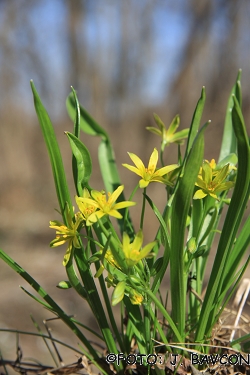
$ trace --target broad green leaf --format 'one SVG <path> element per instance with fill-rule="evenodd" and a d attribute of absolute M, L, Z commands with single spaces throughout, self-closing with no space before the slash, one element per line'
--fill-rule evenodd
<path fill-rule="evenodd" d="M 56 138 L 53 127 L 47 112 L 43 105 L 34 85 L 33 81 L 31 81 L 31 87 L 33 94 L 35 107 L 38 118 L 44 138 L 47 148 L 50 159 L 56 190 L 61 213 L 64 219 L 64 222 L 67 223 L 65 208 L 66 206 L 66 202 L 68 203 L 72 216 L 73 214 L 71 200 L 66 179 L 60 151 Z"/>
<path fill-rule="evenodd" d="M 74 176 L 75 180 L 75 185 L 77 190 L 78 196 L 82 196 L 82 194 L 83 188 L 88 186 L 88 182 L 90 178 L 92 171 L 92 163 L 89 151 L 86 147 L 77 137 L 72 134 L 68 132 L 65 132 L 69 140 L 72 151 L 76 161 L 76 171 Z"/>

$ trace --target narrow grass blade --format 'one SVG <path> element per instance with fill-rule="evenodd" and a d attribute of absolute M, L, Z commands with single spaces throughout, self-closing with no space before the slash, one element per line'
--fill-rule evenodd
<path fill-rule="evenodd" d="M 164 254 L 161 267 L 159 271 L 157 272 L 151 289 L 152 289 L 153 293 L 156 293 L 165 274 L 167 267 L 169 263 L 170 253 L 170 240 L 169 235 L 166 224 L 162 216 L 157 208 L 154 204 L 152 200 L 146 195 L 145 196 L 148 202 L 155 214 L 159 221 L 161 227 L 162 235 L 163 233 L 164 250 Z"/>
<path fill-rule="evenodd" d="M 56 357 L 51 349 L 49 344 L 45 338 L 43 337 L 43 333 L 39 325 L 36 321 L 32 315 L 30 316 L 33 323 L 39 334 L 42 338 L 44 342 L 44 343 L 48 350 L 57 368 L 59 366 L 59 362 L 57 361 Z M 51 338 L 52 344 L 53 342 L 52 335 Z M 48 330 L 48 334 L 50 335 L 50 332 Z"/>
<path fill-rule="evenodd" d="M 241 107 L 241 93 L 240 84 L 241 74 L 241 70 L 239 70 L 237 77 L 236 82 L 232 89 L 229 97 L 227 106 L 226 113 L 224 128 L 223 137 L 221 146 L 220 155 L 218 160 L 220 161 L 226 157 L 231 153 L 236 153 L 236 140 L 233 128 L 232 119 L 232 109 L 234 105 L 234 101 L 232 95 L 236 95 L 236 97 Z"/>
<path fill-rule="evenodd" d="M 75 111 L 74 128 L 74 132 L 75 137 L 79 138 L 80 136 L 80 108 L 77 96 L 75 91 L 72 86 L 71 88 L 72 90 L 72 94 L 74 98 L 75 106 Z M 72 159 L 72 169 L 74 181 L 76 189 L 76 190 L 79 194 L 77 185 L 78 181 L 78 174 L 77 161 L 76 157 L 73 152 Z M 81 187 L 80 190 L 81 192 Z"/>
<path fill-rule="evenodd" d="M 83 334 L 70 318 L 48 294 L 30 275 L 2 250 L 0 248 L 0 256 L 9 266 L 29 283 L 32 287 L 45 301 L 60 318 L 71 330 L 79 339 L 85 346 L 89 352 L 93 357 L 93 358 L 98 359 L 98 356 L 96 351 L 89 342 Z"/>
<path fill-rule="evenodd" d="M 52 338 L 49 336 L 41 333 L 24 331 L 12 329 L 6 328 L 0 328 L 0 332 L 8 332 L 17 334 L 22 335 L 20 334 L 25 335 L 39 337 L 43 337 L 43 339 L 50 340 L 51 342 Z M 80 355 L 84 354 L 83 353 L 83 352 L 71 346 L 66 343 L 59 340 L 55 338 L 53 338 L 54 341 L 59 344 L 71 350 Z"/>
<path fill-rule="evenodd" d="M 204 131 L 208 123 L 202 127 L 202 128 L 198 134 L 190 151 L 185 165 L 183 177 L 180 177 L 177 189 L 174 196 L 171 220 L 171 239 L 170 262 L 171 291 L 172 305 L 172 317 L 174 322 L 177 323 L 179 331 L 183 342 L 184 336 L 186 314 L 186 285 L 187 283 L 184 266 L 184 240 L 186 228 L 186 222 L 192 196 L 199 169 L 203 159 L 204 149 Z"/>
<path fill-rule="evenodd" d="M 34 85 L 33 81 L 31 81 L 31 87 L 33 94 L 35 107 L 38 118 L 44 138 L 46 144 L 50 159 L 57 195 L 61 213 L 64 219 L 65 223 L 67 223 L 66 212 L 65 213 L 66 202 L 68 203 L 71 213 L 73 214 L 72 206 L 64 169 L 61 155 L 56 138 L 53 127 L 47 112 L 43 105 Z"/>
<path fill-rule="evenodd" d="M 225 278 L 224 281 L 223 288 L 225 288 L 225 286 L 232 277 L 234 274 L 235 270 L 240 263 L 246 251 L 250 244 L 250 216 L 249 216 L 242 229 L 234 245 L 233 250 L 234 251 L 231 251 L 226 264 Z"/>
<path fill-rule="evenodd" d="M 193 116 L 190 128 L 187 144 L 185 156 L 185 159 L 189 153 L 199 129 L 205 103 L 206 97 L 205 88 L 204 86 L 202 87 L 201 96 L 197 103 Z"/>

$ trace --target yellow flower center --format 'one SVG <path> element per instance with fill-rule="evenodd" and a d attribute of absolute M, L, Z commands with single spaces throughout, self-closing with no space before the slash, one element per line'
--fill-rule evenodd
<path fill-rule="evenodd" d="M 91 206 L 89 206 L 85 208 L 83 213 L 85 217 L 86 218 L 88 218 L 94 211 L 95 213 L 96 207 L 92 206 Z"/>
<path fill-rule="evenodd" d="M 211 181 L 207 187 L 209 191 L 213 192 L 215 190 L 216 186 L 217 185 L 213 183 L 215 182 Z"/>
<path fill-rule="evenodd" d="M 102 211 L 106 213 L 110 213 L 109 212 L 112 206 L 113 201 L 109 201 L 110 196 L 111 198 L 111 194 L 112 193 L 108 192 L 108 200 L 107 202 L 105 194 L 104 194 L 101 196 L 97 198 L 97 200 Z"/>
<path fill-rule="evenodd" d="M 140 254 L 140 252 L 138 250 L 134 249 L 130 251 L 130 258 L 137 259 Z"/>
<path fill-rule="evenodd" d="M 145 168 L 144 180 L 149 181 L 152 177 L 152 175 L 158 175 L 158 172 L 154 170 L 156 169 L 152 167 L 150 168 Z"/>

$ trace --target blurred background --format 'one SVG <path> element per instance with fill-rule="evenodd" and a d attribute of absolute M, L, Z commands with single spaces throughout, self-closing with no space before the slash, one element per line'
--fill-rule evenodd
<path fill-rule="evenodd" d="M 49 243 L 55 234 L 48 226 L 49 220 L 59 218 L 54 209 L 58 208 L 49 161 L 35 113 L 29 81 L 33 80 L 55 128 L 62 154 L 73 199 L 75 193 L 71 176 L 71 159 L 70 150 L 64 131 L 72 131 L 72 125 L 65 108 L 65 101 L 71 85 L 77 90 L 79 101 L 88 111 L 110 134 L 122 180 L 128 190 L 127 197 L 138 180 L 128 171 L 121 167 L 121 163 L 129 163 L 127 151 L 134 152 L 146 162 L 155 147 L 159 147 L 160 139 L 145 130 L 146 126 L 153 126 L 153 112 L 157 112 L 168 127 L 175 114 L 179 114 L 181 119 L 181 129 L 189 127 L 202 86 L 206 87 L 207 100 L 203 118 L 203 124 L 209 119 L 213 121 L 206 131 L 206 158 L 218 158 L 228 97 L 237 75 L 238 69 L 242 68 L 243 111 L 247 125 L 250 118 L 250 3 L 246 0 L 169 0 L 120 1 L 114 0 L 0 0 L 0 138 L 1 144 L 0 213 L 1 217 L 0 246 L 39 281 L 51 295 L 59 300 L 68 313 L 75 314 L 80 321 L 83 315 L 85 324 L 94 325 L 94 319 L 88 311 L 70 291 L 61 291 L 55 288 L 56 284 L 65 278 L 64 268 L 61 264 L 65 248 L 49 249 Z M 18 288 L 19 283 L 25 287 L 25 282 L 0 260 L 0 328 L 35 330 L 29 316 L 30 312 L 39 321 L 51 316 Z M 94 165 L 91 185 L 97 189 L 103 188 L 97 161 L 98 139 L 82 135 L 82 140 L 91 152 Z M 46 349 L 40 339 L 20 335 L 20 344 L 25 356 L 47 356 Z M 15 359 L 16 335 L 0 332 L 0 349 L 6 357 Z M 161 208 L 161 187 L 152 184 L 148 192 L 152 197 L 156 196 L 156 204 Z M 176 146 L 169 146 L 165 155 L 166 165 L 175 162 Z M 146 232 L 149 242 L 155 235 L 155 223 L 148 223 Z M 64 332 L 59 322 L 53 326 L 56 333 L 65 337 Z M 77 341 L 73 336 L 68 343 L 77 346 Z M 71 354 L 69 361 L 73 362 L 76 358 Z"/>

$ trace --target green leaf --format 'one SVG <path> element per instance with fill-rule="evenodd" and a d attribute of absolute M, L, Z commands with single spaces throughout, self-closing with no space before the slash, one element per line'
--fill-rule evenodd
<path fill-rule="evenodd" d="M 195 138 L 198 132 L 205 104 L 206 96 L 205 92 L 205 88 L 204 86 L 202 87 L 201 96 L 197 103 L 193 116 L 190 128 L 187 144 L 186 150 L 185 157 L 186 158 L 193 144 Z"/>
<path fill-rule="evenodd" d="M 80 115 L 81 119 L 80 124 L 81 129 L 87 134 L 95 136 L 100 136 L 104 139 L 109 139 L 108 135 L 104 129 L 96 122 L 84 108 L 81 105 L 79 106 L 80 110 Z M 76 105 L 74 96 L 71 94 L 67 97 L 66 103 L 66 107 L 69 115 L 72 121 L 74 122 L 75 118 L 76 108 L 75 110 Z"/>
<path fill-rule="evenodd" d="M 116 165 L 114 153 L 113 149 L 109 141 L 107 140 L 102 140 L 99 146 L 98 155 L 101 172 L 105 187 L 107 191 L 112 192 L 119 186 L 121 185 L 121 183 L 118 170 Z M 123 195 L 124 194 L 121 194 L 120 199 L 121 201 L 125 199 Z"/>
<path fill-rule="evenodd" d="M 228 267 L 226 266 L 234 245 L 235 238 L 243 217 L 249 196 L 250 166 L 250 151 L 244 121 L 239 104 L 235 96 L 233 96 L 234 106 L 232 112 L 232 121 L 237 142 L 238 156 L 238 167 L 236 183 L 232 197 L 225 220 L 222 231 L 217 251 L 207 289 L 201 312 L 198 328 L 196 334 L 196 340 L 198 341 L 202 340 L 205 336 L 209 335 L 212 329 L 212 323 L 217 312 L 220 307 L 218 304 L 219 297 L 223 292 L 223 286 L 226 286 L 225 281 L 227 277 Z M 233 267 L 237 267 L 236 263 Z"/>
<path fill-rule="evenodd" d="M 163 239 L 164 247 L 164 253 L 162 265 L 161 269 L 157 273 L 155 276 L 154 282 L 153 282 L 151 290 L 155 293 L 159 287 L 162 280 L 165 274 L 167 267 L 169 263 L 170 251 L 170 240 L 166 224 L 162 216 L 157 208 L 154 204 L 152 200 L 146 195 L 144 195 L 159 221 L 160 225 L 160 227 Z"/>
<path fill-rule="evenodd" d="M 60 318 L 71 330 L 79 339 L 85 346 L 89 351 L 93 358 L 98 359 L 97 353 L 83 334 L 68 315 L 63 311 L 60 307 L 49 295 L 41 286 L 41 285 L 34 280 L 31 276 L 11 258 L 2 250 L 0 248 L 0 256 L 5 262 L 7 264 L 24 279 L 28 282 L 37 293 L 45 300 L 46 304 L 41 301 L 44 305 L 46 307 L 55 312 Z M 29 293 L 30 296 L 40 302 L 40 300 L 34 296 Z"/>
<path fill-rule="evenodd" d="M 234 105 L 233 94 L 237 96 L 236 97 L 238 101 L 240 106 L 241 106 L 241 91 L 240 84 L 241 74 L 241 70 L 239 70 L 237 77 L 236 82 L 232 89 L 229 97 L 226 111 L 226 115 L 225 119 L 223 136 L 219 158 L 218 160 L 220 161 L 226 157 L 231 153 L 236 153 L 236 139 L 232 123 L 232 109 Z"/>
<path fill-rule="evenodd" d="M 89 151 L 88 150 L 84 144 L 74 135 L 68 132 L 65 132 L 69 140 L 72 151 L 76 161 L 76 170 L 74 175 L 75 183 L 78 195 L 78 196 L 82 196 L 82 192 L 84 187 L 88 187 L 88 182 L 90 178 L 92 171 L 92 163 Z"/>
<path fill-rule="evenodd" d="M 192 199 L 195 184 L 200 167 L 202 163 L 204 151 L 204 131 L 208 123 L 206 123 L 199 132 L 188 155 L 184 169 L 183 177 L 179 177 L 178 187 L 175 192 L 172 209 L 171 224 L 171 239 L 170 262 L 171 291 L 172 305 L 172 316 L 175 323 L 177 323 L 180 334 L 184 340 L 184 334 L 186 314 L 186 288 L 187 282 L 185 273 L 184 256 L 184 242 L 187 218 L 190 207 L 191 197 Z"/>
<path fill-rule="evenodd" d="M 73 96 L 74 97 L 75 105 L 75 111 L 74 128 L 74 134 L 78 139 L 80 135 L 80 119 L 81 121 L 80 112 L 80 107 L 76 93 L 73 87 L 71 87 Z"/>
<path fill-rule="evenodd" d="M 80 126 L 83 132 L 90 135 L 96 136 L 100 136 L 102 140 L 99 146 L 98 153 L 99 162 L 102 176 L 104 183 L 106 191 L 113 192 L 117 187 L 121 185 L 119 174 L 115 160 L 114 152 L 109 138 L 107 133 L 90 115 L 80 104 Z M 69 115 L 73 121 L 74 120 L 76 108 L 76 103 L 72 94 L 70 94 L 67 99 L 66 104 Z M 126 230 L 131 237 L 131 230 L 132 226 L 129 214 L 127 216 Z M 119 220 L 117 221 L 122 233 L 124 229 L 124 219 Z M 118 202 L 126 200 L 123 192 L 118 198 Z M 124 218 L 125 209 L 121 209 L 121 213 Z"/>
<path fill-rule="evenodd" d="M 56 138 L 53 127 L 47 112 L 43 105 L 34 85 L 33 81 L 31 81 L 31 87 L 33 94 L 35 107 L 38 118 L 44 138 L 47 148 L 50 159 L 56 190 L 61 213 L 64 219 L 64 222 L 67 223 L 66 212 L 65 213 L 66 201 L 69 205 L 70 211 L 73 216 L 71 200 L 66 179 L 60 151 Z"/>
<path fill-rule="evenodd" d="M 227 155 L 225 158 L 221 159 L 219 163 L 216 166 L 215 170 L 218 170 L 222 168 L 227 164 L 230 163 L 228 164 L 236 166 L 235 165 L 237 164 L 238 160 L 237 155 L 234 153 L 230 153 L 232 154 Z"/>

